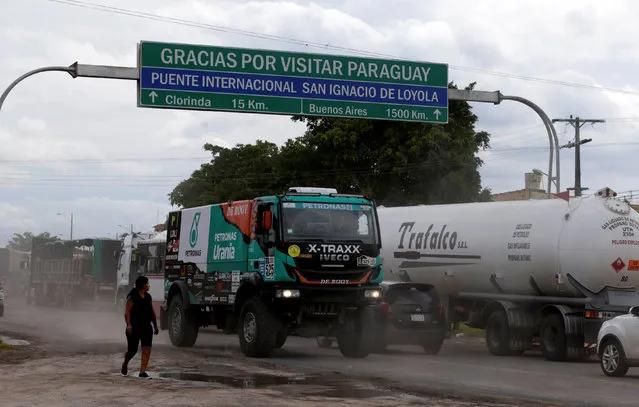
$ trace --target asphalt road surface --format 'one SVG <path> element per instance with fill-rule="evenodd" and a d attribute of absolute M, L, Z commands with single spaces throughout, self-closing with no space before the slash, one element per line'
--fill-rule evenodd
<path fill-rule="evenodd" d="M 400 391 L 423 395 L 460 394 L 472 397 L 504 397 L 523 400 L 514 405 L 522 404 L 524 400 L 575 406 L 635 406 L 639 397 L 639 369 L 631 370 L 626 378 L 609 378 L 603 375 L 596 359 L 584 362 L 552 363 L 533 353 L 522 357 L 495 357 L 490 355 L 479 338 L 449 339 L 437 356 L 424 355 L 420 348 L 404 347 L 390 347 L 386 354 L 373 354 L 362 360 L 343 358 L 335 345 L 330 349 L 320 349 L 314 340 L 289 337 L 283 348 L 276 351 L 270 359 L 258 361 L 264 365 L 273 364 L 289 371 L 312 374 L 333 374 L 337 372 L 350 377 L 364 378 Z M 16 308 L 8 306 L 4 317 L 0 318 L 0 332 L 19 332 L 36 337 L 42 337 L 55 344 L 44 350 L 75 353 L 103 347 L 106 353 L 114 354 L 124 349 L 123 336 L 124 327 L 121 316 L 111 312 L 79 312 L 22 306 Z M 200 335 L 194 348 L 178 350 L 195 357 L 189 360 L 193 366 L 196 357 L 203 357 L 209 351 L 244 364 L 248 360 L 240 353 L 237 336 L 227 336 L 212 330 L 205 330 Z M 162 331 L 155 340 L 154 361 L 164 351 L 172 351 L 166 331 Z M 74 342 L 67 350 L 60 343 Z"/>

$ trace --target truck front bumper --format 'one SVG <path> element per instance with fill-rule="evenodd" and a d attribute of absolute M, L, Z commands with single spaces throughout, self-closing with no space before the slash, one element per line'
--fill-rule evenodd
<path fill-rule="evenodd" d="M 382 298 L 382 290 L 378 285 L 374 284 L 355 286 L 321 286 L 317 287 L 311 286 L 294 284 L 296 285 L 279 285 L 273 288 L 272 294 L 275 302 L 282 305 L 287 304 L 311 305 L 314 304 L 330 304 L 361 307 L 368 305 L 376 305 L 380 303 Z"/>

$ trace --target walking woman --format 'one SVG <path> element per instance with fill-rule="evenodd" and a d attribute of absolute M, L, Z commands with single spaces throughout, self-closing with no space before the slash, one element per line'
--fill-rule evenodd
<path fill-rule="evenodd" d="M 125 312 L 127 348 L 121 370 L 121 374 L 125 377 L 128 373 L 128 363 L 138 351 L 138 346 L 140 343 L 142 348 L 141 363 L 139 378 L 150 378 L 146 371 L 150 357 L 153 335 L 158 335 L 159 331 L 155 312 L 152 305 L 152 298 L 148 291 L 150 289 L 147 276 L 140 276 L 136 279 L 135 286 L 128 295 Z"/>

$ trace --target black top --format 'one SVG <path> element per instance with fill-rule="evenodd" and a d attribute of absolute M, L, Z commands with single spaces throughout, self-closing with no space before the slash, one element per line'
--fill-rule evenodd
<path fill-rule="evenodd" d="M 149 293 L 146 292 L 143 299 L 137 292 L 130 297 L 130 299 L 133 303 L 130 315 L 130 322 L 133 330 L 145 329 L 151 325 L 153 317 L 152 298 Z"/>

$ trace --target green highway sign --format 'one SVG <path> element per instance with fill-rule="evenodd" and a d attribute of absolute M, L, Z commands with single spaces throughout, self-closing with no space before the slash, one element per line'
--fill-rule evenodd
<path fill-rule="evenodd" d="M 143 107 L 295 115 L 328 116 L 439 123 L 448 123 L 448 65 L 404 61 L 276 51 L 152 42 L 142 41 L 139 48 L 139 63 L 140 75 L 138 93 L 138 106 Z"/>

